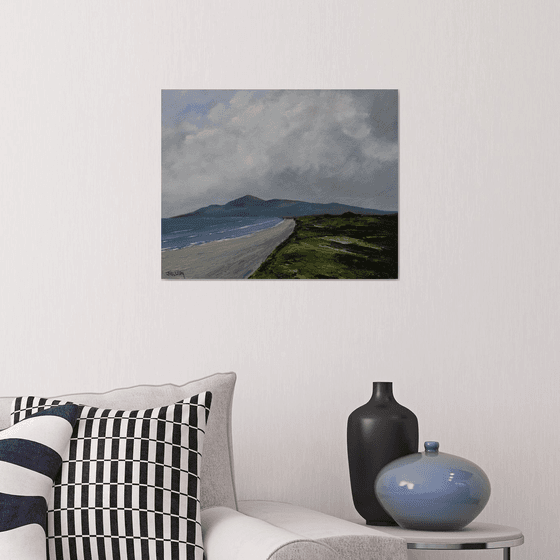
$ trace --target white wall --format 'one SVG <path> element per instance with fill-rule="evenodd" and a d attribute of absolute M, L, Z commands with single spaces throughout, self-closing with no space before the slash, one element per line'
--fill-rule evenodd
<path fill-rule="evenodd" d="M 2 3 L 0 42 L 2 64 L 0 158 L 0 367 L 4 394 L 42 394 L 105 389 L 137 383 L 180 382 L 214 372 L 236 370 L 239 376 L 233 417 L 239 495 L 292 501 L 347 518 L 358 519 L 351 502 L 346 459 L 345 427 L 348 413 L 368 399 L 373 380 L 394 380 L 396 398 L 418 414 L 421 440 L 439 439 L 442 450 L 469 458 L 482 466 L 491 479 L 494 493 L 480 520 L 517 526 L 525 532 L 527 543 L 512 553 L 517 560 L 556 558 L 560 495 L 558 477 L 559 344 L 558 243 L 560 230 L 558 68 L 558 3 L 503 0 L 387 1 L 243 1 L 23 1 Z M 167 88 L 399 88 L 400 98 L 400 279 L 396 281 L 255 282 L 237 281 L 166 282 L 160 280 L 160 90 Z M 499 553 L 461 553 L 450 558 L 499 558 Z M 446 560 L 447 554 L 424 552 L 413 558 Z"/>

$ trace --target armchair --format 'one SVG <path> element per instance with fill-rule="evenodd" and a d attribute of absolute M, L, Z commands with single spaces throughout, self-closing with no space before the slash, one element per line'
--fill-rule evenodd
<path fill-rule="evenodd" d="M 231 429 L 231 412 L 236 373 L 218 373 L 180 386 L 169 384 L 156 386 L 142 385 L 100 393 L 65 395 L 56 399 L 61 402 L 68 402 L 106 409 L 133 411 L 164 407 L 193 398 L 206 391 L 212 393 L 210 412 L 206 425 L 200 470 L 200 498 L 196 513 L 197 531 L 201 532 L 206 560 L 405 560 L 407 556 L 406 541 L 371 528 L 346 521 L 296 505 L 267 501 L 249 501 L 237 499 L 234 480 Z M 75 552 L 75 541 L 82 537 L 74 533 L 70 548 L 53 548 L 51 536 L 48 532 L 50 560 L 72 560 L 84 557 Z M 120 535 L 105 535 L 113 545 L 109 559 L 129 558 L 144 559 L 144 552 L 126 556 L 125 544 L 116 544 Z M 0 431 L 9 428 L 14 398 L 0 398 Z M 160 552 L 163 548 L 148 558 L 177 560 L 174 554 Z M 202 558 L 202 548 L 190 549 L 185 558 Z M 107 514 L 96 502 L 97 516 Z M 111 521 L 104 525 L 111 528 L 118 526 Z M 166 484 L 163 475 L 158 484 Z M 49 503 L 49 512 L 56 507 Z"/>

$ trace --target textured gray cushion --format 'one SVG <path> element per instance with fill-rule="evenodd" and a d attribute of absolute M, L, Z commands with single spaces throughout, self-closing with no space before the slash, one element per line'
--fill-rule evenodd
<path fill-rule="evenodd" d="M 233 509 L 237 508 L 233 474 L 233 463 L 231 441 L 231 411 L 233 392 L 236 380 L 236 373 L 229 373 L 219 373 L 178 386 L 173 384 L 159 385 L 141 385 L 113 390 L 105 393 L 87 393 L 56 396 L 52 398 L 62 399 L 81 404 L 97 407 L 125 410 L 139 410 L 169 405 L 205 391 L 212 392 L 212 404 L 205 438 L 201 477 L 201 509 L 216 506 L 226 506 Z M 14 398 L 0 398 L 0 430 L 10 426 L 10 410 Z"/>
<path fill-rule="evenodd" d="M 396 537 L 390 536 L 373 528 L 346 521 L 309 509 L 285 503 L 266 501 L 239 501 L 239 511 L 251 517 L 265 521 L 274 526 L 326 546 L 337 553 L 340 558 L 346 558 L 354 560 L 407 560 L 407 549 L 406 540 Z"/>

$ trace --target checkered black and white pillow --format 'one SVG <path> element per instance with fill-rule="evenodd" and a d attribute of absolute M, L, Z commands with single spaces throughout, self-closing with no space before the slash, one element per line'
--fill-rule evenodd
<path fill-rule="evenodd" d="M 169 406 L 139 411 L 120 411 L 83 406 L 72 435 L 68 452 L 54 486 L 54 491 L 48 506 L 48 548 L 50 560 L 122 560 L 133 558 L 140 560 L 203 560 L 203 551 L 200 518 L 200 483 L 199 478 L 203 440 L 212 397 L 211 393 L 206 392 Z M 36 412 L 66 403 L 58 400 L 33 397 L 21 397 L 14 400 L 12 416 L 14 424 Z"/>

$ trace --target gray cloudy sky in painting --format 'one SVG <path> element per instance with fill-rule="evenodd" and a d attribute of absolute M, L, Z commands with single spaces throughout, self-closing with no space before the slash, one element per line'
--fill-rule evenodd
<path fill-rule="evenodd" d="M 332 202 L 385 210 L 398 210 L 398 90 L 239 90 L 162 90 L 162 217 L 168 217 L 192 211 L 211 204 L 223 204 L 247 194 L 266 199 L 281 198 L 323 203 Z"/>

